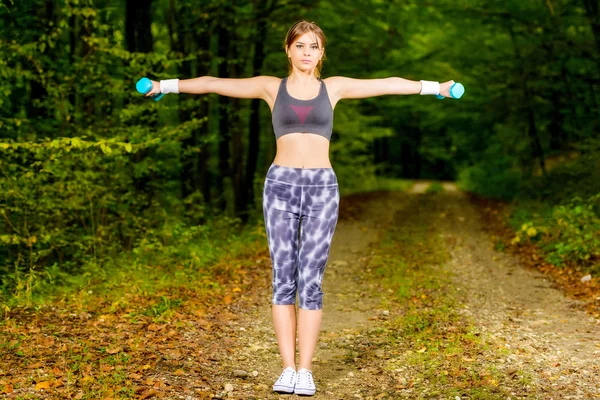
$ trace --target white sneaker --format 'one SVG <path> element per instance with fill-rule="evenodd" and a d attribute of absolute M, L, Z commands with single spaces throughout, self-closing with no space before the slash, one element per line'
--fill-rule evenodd
<path fill-rule="evenodd" d="M 294 368 L 288 366 L 282 373 L 278 379 L 273 386 L 273 391 L 281 393 L 293 393 L 294 391 L 295 383 L 297 374 Z"/>
<path fill-rule="evenodd" d="M 312 373 L 306 369 L 302 367 L 297 373 L 297 378 L 295 386 L 294 393 L 300 395 L 314 395 L 316 391 L 316 387 L 313 380 Z"/>

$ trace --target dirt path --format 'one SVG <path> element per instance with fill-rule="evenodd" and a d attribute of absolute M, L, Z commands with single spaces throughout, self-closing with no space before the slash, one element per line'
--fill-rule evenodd
<path fill-rule="evenodd" d="M 503 349 L 502 356 L 490 362 L 509 374 L 520 373 L 519 391 L 512 392 L 513 398 L 572 399 L 600 397 L 600 325 L 553 288 L 540 273 L 522 268 L 511 256 L 493 250 L 493 244 L 482 228 L 477 209 L 450 183 L 443 184 L 445 191 L 432 196 L 424 195 L 428 183 L 417 183 L 409 194 L 393 193 L 371 194 L 351 203 L 361 209 L 342 209 L 342 217 L 339 221 L 324 282 L 325 299 L 324 320 L 313 368 L 318 391 L 316 399 L 361 399 L 398 398 L 400 392 L 393 389 L 399 378 L 366 360 L 367 356 L 382 357 L 391 349 L 380 332 L 388 314 L 380 307 L 382 295 L 365 275 L 364 261 L 370 253 L 369 245 L 377 242 L 382 231 L 399 222 L 393 218 L 399 213 L 419 213 L 424 208 L 435 216 L 450 255 L 449 268 L 456 272 L 452 279 L 460 302 L 460 313 L 471 320 L 477 329 L 490 338 L 495 347 Z M 247 316 L 238 319 L 230 328 L 239 332 L 231 357 L 221 360 L 222 371 L 242 369 L 250 373 L 250 378 L 239 379 L 218 373 L 220 383 L 231 391 L 224 390 L 216 397 L 276 399 L 282 396 L 271 392 L 271 384 L 281 371 L 277 347 L 272 328 L 268 299 L 263 299 L 249 309 L 232 309 L 234 314 Z M 401 397 L 416 398 L 433 398 L 417 391 L 412 391 Z M 264 290 L 269 290 L 268 271 L 265 275 Z M 230 337 L 233 332 L 222 332 Z"/>
<path fill-rule="evenodd" d="M 456 290 L 462 292 L 463 313 L 473 318 L 482 331 L 488 332 L 498 345 L 510 349 L 511 354 L 501 361 L 509 368 L 529 370 L 532 379 L 531 386 L 536 388 L 539 398 L 549 399 L 600 398 L 600 323 L 580 309 L 576 301 L 568 299 L 559 291 L 553 288 L 551 282 L 540 272 L 523 268 L 514 257 L 494 250 L 492 241 L 483 231 L 478 212 L 461 192 L 439 194 L 432 211 L 442 215 L 444 237 L 452 255 L 450 266 L 456 272 L 455 279 Z"/>

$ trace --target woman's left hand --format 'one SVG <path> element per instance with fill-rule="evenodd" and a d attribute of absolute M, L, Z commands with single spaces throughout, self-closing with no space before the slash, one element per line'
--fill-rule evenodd
<path fill-rule="evenodd" d="M 455 82 L 456 81 L 451 80 L 440 84 L 440 95 L 444 96 L 445 97 L 452 97 L 449 92 L 450 88 Z"/>

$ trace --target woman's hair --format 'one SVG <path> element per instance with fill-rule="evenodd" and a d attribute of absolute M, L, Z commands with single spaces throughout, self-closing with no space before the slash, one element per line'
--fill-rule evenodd
<path fill-rule="evenodd" d="M 320 40 L 323 51 L 325 47 L 326 38 L 323 32 L 317 24 L 313 22 L 309 22 L 305 20 L 302 20 L 295 23 L 289 28 L 284 41 L 284 49 L 289 49 L 296 39 L 308 32 L 314 33 Z M 324 61 L 326 57 L 324 51 L 323 55 L 320 61 L 319 61 L 315 70 L 315 76 L 319 78 Z M 291 62 L 288 57 L 288 73 L 291 73 L 293 69 Z M 316 39 L 315 42 L 319 43 Z"/>

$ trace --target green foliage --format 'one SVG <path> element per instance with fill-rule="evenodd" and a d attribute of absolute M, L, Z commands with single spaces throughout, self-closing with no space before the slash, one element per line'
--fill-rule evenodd
<path fill-rule="evenodd" d="M 517 168 L 513 167 L 511 157 L 503 154 L 499 147 L 491 147 L 486 150 L 484 158 L 473 165 L 462 169 L 459 173 L 458 183 L 459 188 L 487 197 L 509 200 L 514 199 L 518 190 L 521 177 L 521 174 Z"/>
<path fill-rule="evenodd" d="M 519 198 L 545 202 L 554 205 L 568 203 L 574 198 L 586 199 L 600 192 L 600 139 L 595 138 L 587 140 L 577 148 L 581 153 L 576 155 L 574 159 L 566 161 L 555 166 L 548 171 L 546 175 L 539 175 L 523 181 L 520 188 Z M 600 216 L 600 208 L 596 205 L 595 211 Z"/>
<path fill-rule="evenodd" d="M 535 209 L 532 203 L 521 205 L 513 215 L 511 221 L 514 227 L 521 225 L 512 243 L 535 242 L 543 249 L 547 261 L 557 266 L 561 266 L 566 262 L 575 263 L 585 270 L 596 273 L 600 273 L 600 218 L 594 209 L 598 207 L 600 193 L 584 201 L 579 198 L 574 198 L 567 204 L 550 207 L 546 206 L 540 211 Z"/>
<path fill-rule="evenodd" d="M 157 303 L 149 307 L 143 314 L 153 317 L 158 317 L 167 312 L 180 306 L 183 301 L 182 299 L 171 299 L 163 295 Z"/>

